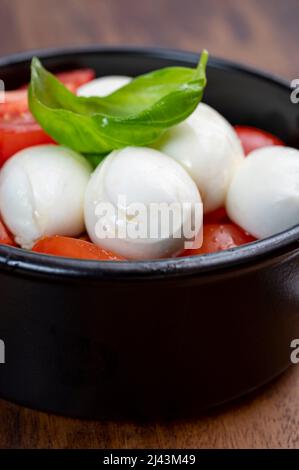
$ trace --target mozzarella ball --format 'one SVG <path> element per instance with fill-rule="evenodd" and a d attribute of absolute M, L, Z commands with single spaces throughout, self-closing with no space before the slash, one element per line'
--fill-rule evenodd
<path fill-rule="evenodd" d="M 58 235 L 75 236 L 80 234 L 84 229 L 83 207 L 85 190 L 91 173 L 91 168 L 85 158 L 69 149 L 54 145 L 39 145 L 22 150 L 9 159 L 0 172 L 0 213 L 5 223 L 13 234 L 17 243 L 25 248 L 31 248 L 36 240 L 44 236 Z"/>
<path fill-rule="evenodd" d="M 228 121 L 215 110 L 204 103 L 200 103 L 196 109 L 185 121 L 166 132 L 162 138 L 154 147 L 172 157 L 186 169 L 195 182 L 200 192 L 203 202 L 204 212 L 207 213 L 223 206 L 230 180 L 236 168 L 242 161 L 244 157 L 244 153 L 239 139 L 235 131 Z"/>
<path fill-rule="evenodd" d="M 186 171 L 171 158 L 153 149 L 138 147 L 129 147 L 113 152 L 100 164 L 93 174 L 88 185 L 85 198 L 85 222 L 88 234 L 94 243 L 119 254 L 128 259 L 146 259 L 173 256 L 183 251 L 186 240 L 192 243 L 190 235 L 193 231 L 194 242 L 199 235 L 202 224 L 202 203 L 197 187 Z M 156 209 L 160 208 L 160 204 L 166 204 L 167 208 L 174 204 L 182 211 L 181 218 L 173 218 L 174 222 L 169 220 L 167 211 L 160 217 Z M 186 234 L 185 226 L 190 227 L 191 231 Z M 184 202 L 188 206 L 186 210 L 182 210 Z"/>
<path fill-rule="evenodd" d="M 108 96 L 116 91 L 120 88 L 128 84 L 132 79 L 126 76 L 106 76 L 97 78 L 81 86 L 77 90 L 77 95 L 87 97 L 95 96 L 102 97 Z"/>
<path fill-rule="evenodd" d="M 299 151 L 291 148 L 278 146 L 270 146 L 251 152 L 238 169 L 231 182 L 227 197 L 226 206 L 229 217 L 237 224 L 257 238 L 264 238 L 280 232 L 299 224 Z"/>

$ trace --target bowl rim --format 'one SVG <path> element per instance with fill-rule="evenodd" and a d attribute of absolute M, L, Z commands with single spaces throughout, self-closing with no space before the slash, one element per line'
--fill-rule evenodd
<path fill-rule="evenodd" d="M 11 272 L 31 275 L 36 274 L 57 277 L 103 280 L 130 279 L 151 279 L 206 274 L 252 264 L 264 259 L 274 258 L 284 251 L 299 250 L 299 224 L 293 227 L 275 235 L 238 247 L 215 253 L 177 258 L 170 258 L 150 260 L 111 261 L 86 260 L 67 258 L 37 253 L 6 245 L 0 245 L 0 267 Z M 81 54 L 100 54 L 115 55 L 124 54 L 188 62 L 195 64 L 200 54 L 181 50 L 156 47 L 114 46 L 105 46 L 94 44 L 85 46 L 59 48 L 37 49 L 8 55 L 0 58 L 0 67 L 16 65 L 30 60 L 33 55 L 37 55 L 42 59 L 56 58 Z M 240 73 L 244 73 L 290 90 L 290 82 L 277 76 L 237 62 L 210 56 L 209 65 L 217 68 L 236 71 Z"/>

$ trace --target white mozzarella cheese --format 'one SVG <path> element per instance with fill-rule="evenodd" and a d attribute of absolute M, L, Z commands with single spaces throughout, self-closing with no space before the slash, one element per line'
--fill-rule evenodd
<path fill-rule="evenodd" d="M 83 204 L 85 191 L 91 172 L 91 168 L 84 157 L 69 149 L 54 145 L 39 145 L 22 150 L 9 159 L 0 172 L 0 212 L 5 223 L 15 237 L 17 243 L 26 248 L 31 248 L 35 241 L 44 236 L 58 235 L 75 236 L 80 234 L 84 229 Z"/>
<path fill-rule="evenodd" d="M 182 228 L 190 222 L 190 228 L 193 228 L 195 217 L 197 222 L 194 226 L 194 240 L 198 236 L 202 223 L 202 207 L 200 195 L 194 182 L 183 168 L 171 158 L 153 149 L 137 147 L 128 147 L 111 153 L 94 172 L 88 185 L 85 200 L 85 222 L 88 233 L 93 242 L 102 247 L 113 251 L 129 259 L 146 259 L 173 256 L 183 251 L 185 242 L 189 237 Z M 159 208 L 161 203 L 167 205 L 176 204 L 181 210 L 184 203 L 190 204 L 182 214 L 181 219 L 167 225 L 167 214 L 162 218 L 156 215 L 152 205 Z"/>
<path fill-rule="evenodd" d="M 235 174 L 231 182 L 227 197 L 226 207 L 228 214 L 233 221 L 257 238 L 264 238 L 275 234 L 299 224 L 299 151 L 292 148 L 277 146 L 271 146 L 256 150 L 249 154 Z"/>

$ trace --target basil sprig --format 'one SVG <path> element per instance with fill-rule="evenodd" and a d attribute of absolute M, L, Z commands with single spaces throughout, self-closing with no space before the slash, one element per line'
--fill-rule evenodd
<path fill-rule="evenodd" d="M 206 77 L 205 73 L 208 57 L 207 51 L 203 51 L 200 60 L 196 69 L 181 67 L 170 67 L 151 72 L 140 76 L 107 97 L 79 97 L 71 92 L 52 74 L 45 69 L 37 58 L 32 58 L 31 71 L 31 81 L 29 89 L 29 103 L 30 109 L 35 118 L 46 132 L 57 142 L 83 154 L 92 155 L 95 160 L 99 154 L 106 154 L 114 149 L 130 146 L 147 146 L 159 138 L 164 131 L 186 119 L 194 110 L 202 98 L 204 89 L 206 85 Z"/>

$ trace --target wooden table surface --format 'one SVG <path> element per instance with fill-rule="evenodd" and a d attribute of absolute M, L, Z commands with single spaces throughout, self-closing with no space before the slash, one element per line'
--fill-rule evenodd
<path fill-rule="evenodd" d="M 107 44 L 156 45 L 198 51 L 205 47 L 214 55 L 228 58 L 259 67 L 291 79 L 299 77 L 299 56 L 298 52 L 299 28 L 299 4 L 296 0 L 155 0 L 0 0 L 0 55 L 27 49 L 96 43 Z M 136 423 L 96 422 L 73 420 L 37 412 L 0 400 L 0 448 L 193 448 L 299 448 L 299 367 L 293 367 L 281 377 L 258 392 L 234 403 L 208 413 L 199 419 L 167 423 L 140 424 Z"/>

